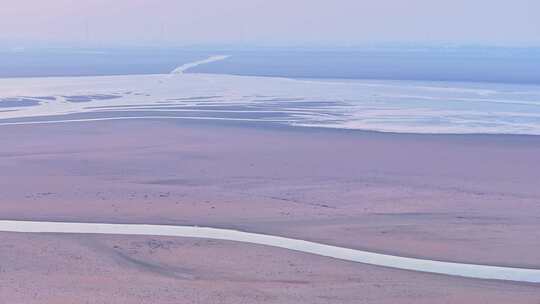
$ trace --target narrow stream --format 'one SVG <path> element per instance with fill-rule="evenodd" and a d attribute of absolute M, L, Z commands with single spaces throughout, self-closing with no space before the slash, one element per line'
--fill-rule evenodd
<path fill-rule="evenodd" d="M 44 222 L 14 221 L 0 221 L 0 232 L 39 233 L 95 234 L 167 236 L 208 239 L 232 241 L 276 247 L 348 261 L 399 269 L 471 278 L 514 281 L 519 282 L 540 283 L 540 269 L 529 269 L 446 262 L 388 255 L 328 245 L 301 240 L 269 235 L 244 232 L 232 230 L 201 227 L 133 224 L 115 224 Z"/>

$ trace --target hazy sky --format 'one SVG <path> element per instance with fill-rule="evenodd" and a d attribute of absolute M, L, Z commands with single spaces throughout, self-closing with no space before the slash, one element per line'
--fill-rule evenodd
<path fill-rule="evenodd" d="M 386 42 L 434 43 L 441 42 L 510 45 L 531 45 L 540 46 L 540 0 L 193 0 L 189 1 L 179 0 L 0 0 L 0 43 L 60 43 L 78 45 L 89 44 L 104 45 L 158 45 L 213 44 L 229 43 L 282 45 L 293 44 L 360 44 Z"/>

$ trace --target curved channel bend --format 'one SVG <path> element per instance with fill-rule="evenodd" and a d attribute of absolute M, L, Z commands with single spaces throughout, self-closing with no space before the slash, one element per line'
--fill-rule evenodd
<path fill-rule="evenodd" d="M 534 283 L 540 283 L 540 269 L 530 269 L 470 264 L 438 261 L 389 255 L 328 245 L 307 241 L 276 236 L 231 230 L 202 227 L 161 225 L 131 224 L 74 223 L 60 222 L 1 221 L 0 222 L 0 232 L 37 233 L 95 234 L 164 236 L 223 240 L 270 246 L 348 261 L 405 270 L 464 277 L 470 278 L 499 280 Z"/>

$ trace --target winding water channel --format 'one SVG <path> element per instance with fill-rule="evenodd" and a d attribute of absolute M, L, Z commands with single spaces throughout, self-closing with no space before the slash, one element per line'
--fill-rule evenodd
<path fill-rule="evenodd" d="M 328 245 L 302 240 L 270 235 L 251 233 L 233 230 L 202 227 L 161 225 L 131 224 L 72 223 L 62 222 L 0 221 L 0 232 L 35 233 L 88 234 L 131 235 L 165 236 L 222 240 L 269 246 L 328 257 L 342 260 L 392 268 L 430 273 L 481 279 L 502 280 L 533 283 L 540 283 L 540 269 L 530 269 L 470 264 L 438 261 L 389 255 Z"/>

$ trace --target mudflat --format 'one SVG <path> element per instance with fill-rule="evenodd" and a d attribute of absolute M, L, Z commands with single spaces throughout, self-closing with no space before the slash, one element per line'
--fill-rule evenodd
<path fill-rule="evenodd" d="M 174 121 L 138 121 L 134 120 L 0 127 L 0 218 L 14 220 L 66 221 L 194 225 L 238 229 L 246 231 L 279 235 L 346 247 L 406 256 L 480 264 L 536 268 L 540 267 L 540 138 L 533 136 L 479 135 L 414 135 L 285 127 L 268 127 Z M 540 297 L 540 287 L 531 285 L 460 279 L 374 267 L 249 245 L 219 242 L 219 251 L 204 241 L 142 237 L 24 235 L 1 233 L 5 250 L 1 250 L 2 260 L 20 259 L 20 268 L 3 266 L 2 284 L 14 298 L 32 290 L 30 282 L 53 289 L 50 281 L 42 282 L 34 273 L 51 273 L 51 265 L 64 265 L 66 271 L 77 264 L 61 258 L 52 251 L 65 250 L 70 255 L 93 246 L 81 246 L 80 242 L 99 242 L 110 250 L 102 251 L 90 250 L 95 260 L 83 263 L 87 270 L 70 272 L 78 281 L 68 288 L 84 288 L 89 293 L 102 294 L 104 299 L 115 293 L 145 299 L 128 291 L 147 289 L 149 294 L 159 293 L 159 302 L 177 302 L 181 294 L 172 286 L 191 286 L 192 295 L 202 295 L 210 283 L 199 278 L 224 261 L 215 258 L 207 260 L 207 269 L 198 268 L 198 256 L 214 254 L 244 262 L 230 262 L 220 278 L 224 302 L 237 303 L 244 288 L 262 291 L 245 297 L 247 301 L 326 303 L 357 303 L 369 295 L 395 303 L 417 303 L 444 300 L 478 302 L 502 299 L 532 303 Z M 124 248 L 138 242 L 150 242 L 154 239 L 197 247 L 198 253 L 184 252 L 185 246 L 178 246 L 173 250 L 161 250 L 158 258 L 154 255 L 136 256 L 139 262 L 119 262 L 117 246 Z M 179 278 L 139 265 L 155 262 L 174 273 L 183 267 L 191 267 L 191 276 Z M 104 276 L 126 280 L 126 287 L 99 286 Z M 291 271 L 288 258 L 301 263 L 301 274 L 279 275 Z M 142 287 L 146 278 L 166 283 Z M 253 267 L 261 267 L 264 275 L 259 281 Z M 127 280 L 128 272 L 138 273 L 136 281 Z M 82 283 L 92 278 L 97 281 L 86 288 Z M 91 269 L 110 269 L 90 276 Z M 326 299 L 332 287 L 341 291 Z M 450 282 L 455 291 L 441 292 Z M 68 279 L 64 271 L 57 273 L 59 280 Z M 261 256 L 242 256 L 251 252 L 259 252 Z M 399 295 L 399 290 L 411 292 L 410 296 Z M 55 303 L 71 300 L 52 297 Z M 281 281 L 276 290 L 271 280 Z M 229 283 L 227 275 L 238 277 Z M 300 289 L 296 281 L 306 282 Z"/>

